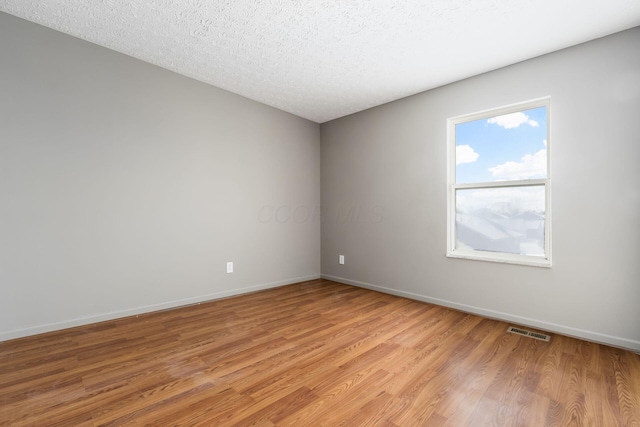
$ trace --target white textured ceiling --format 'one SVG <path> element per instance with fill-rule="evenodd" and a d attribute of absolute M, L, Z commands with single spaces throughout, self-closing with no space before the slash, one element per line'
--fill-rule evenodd
<path fill-rule="evenodd" d="M 237 0 L 0 0 L 0 10 L 129 55 L 320 123 L 474 75 L 629 28 L 640 25 L 640 0 Z"/>

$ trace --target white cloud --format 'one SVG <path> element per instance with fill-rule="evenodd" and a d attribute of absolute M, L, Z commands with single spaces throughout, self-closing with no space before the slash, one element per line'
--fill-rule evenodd
<path fill-rule="evenodd" d="M 466 163 L 473 163 L 478 159 L 479 155 L 471 146 L 467 145 L 456 145 L 456 165 Z"/>
<path fill-rule="evenodd" d="M 493 117 L 487 120 L 487 123 L 492 124 L 496 124 L 506 129 L 516 128 L 523 124 L 527 124 L 533 127 L 538 127 L 539 125 L 537 121 L 531 119 L 525 114 L 521 112 L 517 112 L 504 115 Z"/>
<path fill-rule="evenodd" d="M 546 148 L 547 144 L 547 139 L 544 139 L 543 142 L 543 143 Z"/>
<path fill-rule="evenodd" d="M 546 176 L 547 166 L 547 149 L 543 149 L 533 154 L 528 154 L 523 157 L 520 162 L 516 162 L 510 161 L 488 169 L 496 179 L 503 180 L 513 180 L 537 178 L 543 178 Z"/>

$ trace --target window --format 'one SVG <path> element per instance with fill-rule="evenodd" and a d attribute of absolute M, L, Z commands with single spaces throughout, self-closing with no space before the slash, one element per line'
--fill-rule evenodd
<path fill-rule="evenodd" d="M 541 266 L 551 266 L 550 227 L 549 118 L 550 98 L 544 98 L 524 103 L 448 119 L 448 231 L 447 256 L 452 257 Z"/>

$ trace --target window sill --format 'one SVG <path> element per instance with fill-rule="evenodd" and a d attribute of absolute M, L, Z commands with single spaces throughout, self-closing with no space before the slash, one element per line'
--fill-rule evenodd
<path fill-rule="evenodd" d="M 543 257 L 521 255 L 500 253 L 483 252 L 481 251 L 458 250 L 451 252 L 449 252 L 445 255 L 450 258 L 467 259 L 472 260 L 494 262 L 547 268 L 550 268 L 552 264 L 550 259 Z"/>

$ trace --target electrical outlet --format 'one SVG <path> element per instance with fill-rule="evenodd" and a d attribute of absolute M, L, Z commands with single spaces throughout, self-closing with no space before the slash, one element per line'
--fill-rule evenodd
<path fill-rule="evenodd" d="M 339 255 L 339 264 L 343 265 L 345 264 L 345 260 L 344 255 Z"/>
<path fill-rule="evenodd" d="M 227 268 L 226 272 L 229 273 L 233 273 L 233 262 L 227 262 Z"/>

